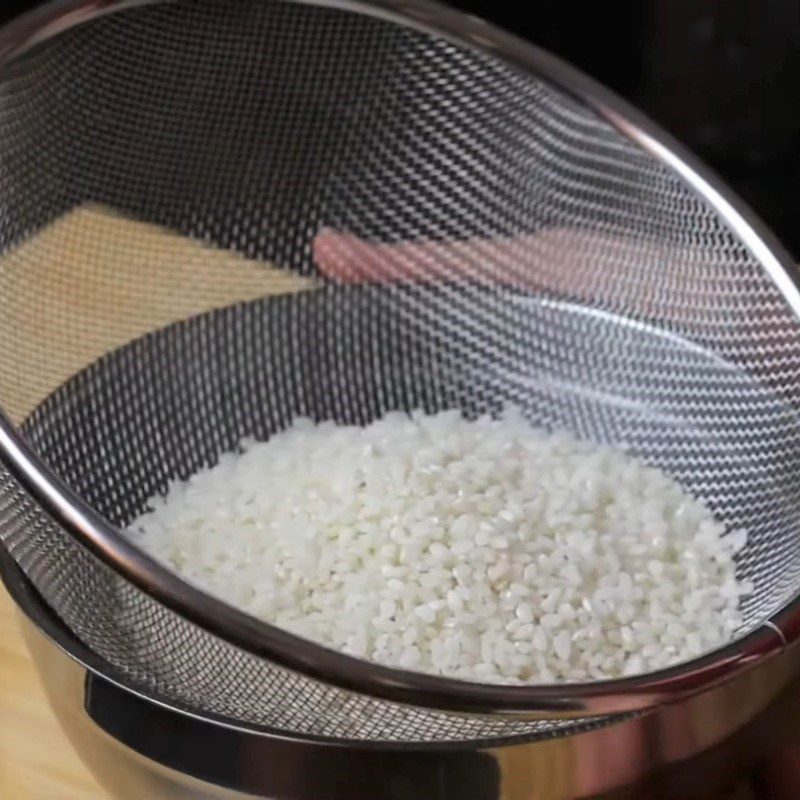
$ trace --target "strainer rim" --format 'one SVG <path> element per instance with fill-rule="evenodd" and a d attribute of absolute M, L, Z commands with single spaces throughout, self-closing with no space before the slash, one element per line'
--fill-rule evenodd
<path fill-rule="evenodd" d="M 516 746 L 558 737 L 558 728 L 543 735 L 529 732 L 446 739 L 431 741 L 421 738 L 402 740 L 389 738 L 359 739 L 295 731 L 227 716 L 205 709 L 198 709 L 162 693 L 143 688 L 123 672 L 93 650 L 77 636 L 48 604 L 5 547 L 0 544 L 0 586 L 4 587 L 22 615 L 46 638 L 56 647 L 89 672 L 118 688 L 165 710 L 236 732 L 294 742 L 334 748 L 338 747 L 371 750 L 399 749 L 409 751 L 421 749 L 445 752 L 469 752 L 476 748 Z M 570 735 L 580 734 L 639 716 L 637 712 L 586 718 L 586 726 L 570 731 Z"/>
<path fill-rule="evenodd" d="M 386 667 L 337 652 L 261 621 L 195 587 L 137 548 L 124 534 L 81 499 L 39 459 L 4 412 L 0 411 L 0 457 L 13 475 L 53 520 L 125 579 L 174 612 L 228 643 L 289 669 L 339 687 L 396 702 L 456 712 L 514 716 L 524 719 L 602 716 L 641 710 L 704 690 L 782 650 L 800 634 L 800 596 L 795 597 L 748 634 L 708 654 L 664 670 L 641 675 L 587 683 L 515 686 L 483 684 Z M 475 17 L 442 6 L 433 0 L 280 0 L 286 2 L 360 13 L 437 35 L 464 47 L 490 54 L 526 74 L 544 78 L 591 106 L 598 114 L 679 176 L 712 206 L 765 269 L 793 311 L 800 318 L 800 293 L 788 254 L 754 213 L 715 176 L 669 135 L 613 93 L 549 53 Z M 0 29 L 0 68 L 30 47 L 97 16 L 163 0 L 52 0 Z"/>

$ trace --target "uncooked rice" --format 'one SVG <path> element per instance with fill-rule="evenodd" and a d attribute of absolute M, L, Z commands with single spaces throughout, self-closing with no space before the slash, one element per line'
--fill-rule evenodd
<path fill-rule="evenodd" d="M 735 578 L 735 554 L 747 543 L 744 531 L 726 531 L 703 502 L 688 495 L 671 476 L 621 451 L 532 428 L 516 410 L 470 422 L 456 410 L 434 414 L 394 412 L 363 428 L 301 419 L 265 442 L 244 441 L 239 452 L 222 455 L 218 464 L 168 488 L 130 528 L 141 545 L 191 581 L 253 615 L 295 633 L 350 654 L 397 667 L 493 683 L 531 683 L 598 679 L 646 672 L 695 657 L 732 639 L 740 625 L 739 600 L 753 588 Z"/>

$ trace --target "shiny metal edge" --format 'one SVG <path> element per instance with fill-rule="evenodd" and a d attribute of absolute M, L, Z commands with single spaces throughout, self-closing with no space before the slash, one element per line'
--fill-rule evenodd
<path fill-rule="evenodd" d="M 233 721 L 210 712 L 200 713 L 169 698 L 162 697 L 149 690 L 143 691 L 87 646 L 68 628 L 48 605 L 6 549 L 0 544 L 0 585 L 5 587 L 20 613 L 31 626 L 55 648 L 86 671 L 87 676 L 94 676 L 123 693 L 151 706 L 154 714 L 162 712 L 190 720 L 204 726 L 208 733 L 231 732 L 286 742 L 336 748 L 347 748 L 354 751 L 381 750 L 415 750 L 423 746 L 426 751 L 472 751 L 481 745 L 481 740 L 428 742 L 400 742 L 388 740 L 359 740 L 294 733 L 267 726 Z M 518 736 L 505 739 L 498 737 L 491 740 L 491 746 L 520 744 L 526 737 Z"/>
<path fill-rule="evenodd" d="M 0 547 L 0 577 L 20 607 L 23 634 L 51 706 L 73 747 L 101 784 L 114 796 L 174 800 L 234 800 L 277 796 L 286 800 L 416 800 L 420 797 L 459 800 L 561 800 L 621 794 L 629 798 L 632 785 L 656 789 L 670 798 L 690 786 L 693 792 L 717 790 L 734 775 L 795 735 L 800 689 L 792 663 L 800 653 L 794 653 L 686 701 L 575 734 L 532 742 L 427 744 L 369 743 L 327 740 L 320 742 L 239 729 L 170 707 L 96 673 L 97 659 L 59 621 L 7 553 Z"/>
<path fill-rule="evenodd" d="M 139 550 L 47 468 L 4 414 L 0 414 L 0 458 L 37 503 L 80 543 L 146 593 L 200 627 L 238 647 L 318 680 L 397 702 L 463 713 L 479 713 L 535 719 L 598 716 L 642 710 L 708 689 L 780 651 L 800 635 L 800 597 L 796 597 L 764 625 L 723 648 L 698 659 L 648 675 L 599 682 L 553 686 L 494 686 L 391 669 L 338 653 L 261 622 L 190 585 Z M 494 55 L 516 69 L 545 78 L 592 106 L 599 114 L 679 174 L 718 212 L 768 271 L 794 312 L 800 316 L 800 293 L 791 271 L 791 260 L 755 215 L 679 144 L 620 98 L 552 55 L 479 19 L 425 0 L 283 0 L 366 14 L 443 37 L 460 45 Z M 55 35 L 98 16 L 160 0 L 54 0 L 0 30 L 0 64 Z"/>

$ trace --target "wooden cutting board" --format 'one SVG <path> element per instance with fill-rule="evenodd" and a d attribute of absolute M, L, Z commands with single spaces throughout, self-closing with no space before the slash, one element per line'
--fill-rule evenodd
<path fill-rule="evenodd" d="M 4 380 L 0 394 L 1 405 L 18 421 L 45 395 L 98 356 L 148 331 L 196 313 L 244 299 L 311 289 L 317 284 L 274 267 L 207 246 L 149 224 L 125 219 L 105 208 L 85 207 L 72 211 L 0 259 L 0 290 L 24 281 L 31 305 L 3 308 L 0 291 L 0 343 L 34 380 Z M 11 599 L 0 586 L 0 800 L 109 800 L 71 749 L 50 710 L 21 637 Z M 753 797 L 744 787 L 724 800 L 749 800 Z M 48 310 L 46 317 L 30 312 L 37 303 Z"/>

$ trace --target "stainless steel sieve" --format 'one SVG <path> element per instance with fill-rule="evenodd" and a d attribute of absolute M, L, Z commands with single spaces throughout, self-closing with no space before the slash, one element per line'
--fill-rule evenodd
<path fill-rule="evenodd" d="M 782 250 L 743 207 L 681 149 L 618 99 L 550 56 L 469 17 L 421 0 L 286 2 L 274 0 L 148 2 L 60 0 L 10 26 L 0 35 L 0 402 L 7 413 L 0 423 L 0 541 L 58 618 L 102 663 L 109 678 L 160 702 L 232 725 L 266 728 L 279 734 L 366 743 L 522 742 L 585 731 L 722 684 L 785 651 L 800 632 L 797 598 L 800 581 L 800 324 L 800 299 Z M 621 446 L 668 470 L 708 503 L 728 526 L 750 532 L 737 569 L 755 584 L 737 640 L 719 651 L 659 673 L 599 683 L 520 687 L 482 685 L 381 667 L 328 650 L 249 617 L 188 584 L 143 554 L 120 533 L 154 492 L 206 465 L 245 436 L 267 437 L 298 415 L 362 424 L 392 409 L 460 407 L 467 415 L 496 411 L 512 402 L 533 422 Z M 337 270 L 318 274 L 321 235 L 329 235 Z M 384 275 L 363 267 L 364 254 L 388 264 Z"/>

